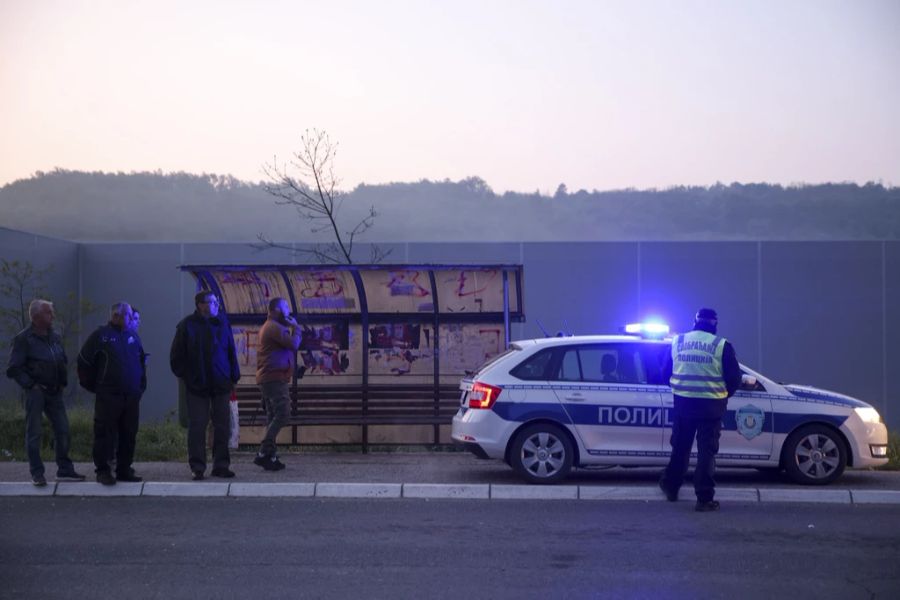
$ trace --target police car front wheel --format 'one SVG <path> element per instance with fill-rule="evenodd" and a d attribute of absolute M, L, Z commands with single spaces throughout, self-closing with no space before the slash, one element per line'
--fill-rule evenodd
<path fill-rule="evenodd" d="M 560 427 L 550 424 L 536 424 L 527 427 L 518 433 L 513 442 L 510 454 L 510 461 L 514 469 L 530 483 L 547 484 L 555 483 L 565 478 L 573 466 L 574 451 L 570 439 Z"/>
<path fill-rule="evenodd" d="M 809 485 L 824 485 L 833 481 L 843 473 L 847 463 L 847 449 L 839 434 L 830 428 L 820 425 L 811 425 L 797 430 L 789 436 L 784 447 L 782 464 L 787 474 L 794 482 Z"/>

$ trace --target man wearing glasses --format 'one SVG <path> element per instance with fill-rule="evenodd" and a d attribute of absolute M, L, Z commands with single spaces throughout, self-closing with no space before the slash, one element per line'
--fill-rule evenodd
<path fill-rule="evenodd" d="M 225 319 L 219 316 L 219 301 L 212 292 L 206 291 L 195 295 L 196 311 L 182 320 L 177 326 L 170 354 L 170 364 L 172 372 L 183 381 L 187 392 L 189 466 L 195 481 L 203 480 L 206 468 L 206 430 L 211 417 L 213 425 L 213 468 L 210 474 L 215 477 L 232 478 L 235 474 L 230 469 L 230 458 L 228 446 L 231 425 L 230 398 L 234 386 L 241 377 L 231 327 Z"/>

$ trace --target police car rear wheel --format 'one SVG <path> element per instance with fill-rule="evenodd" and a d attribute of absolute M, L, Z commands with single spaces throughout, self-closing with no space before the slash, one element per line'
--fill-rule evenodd
<path fill-rule="evenodd" d="M 558 427 L 551 424 L 537 424 L 525 428 L 516 436 L 511 450 L 510 457 L 513 468 L 530 483 L 548 484 L 557 482 L 566 477 L 572 468 L 574 451 L 567 435 Z"/>
<path fill-rule="evenodd" d="M 843 473 L 847 463 L 847 451 L 842 439 L 835 431 L 821 425 L 812 425 L 794 432 L 785 443 L 783 458 L 783 465 L 787 474 L 794 482 L 807 485 L 824 485 L 833 481 Z"/>

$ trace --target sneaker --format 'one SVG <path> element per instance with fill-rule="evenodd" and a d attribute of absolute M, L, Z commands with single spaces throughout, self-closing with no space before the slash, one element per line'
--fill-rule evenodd
<path fill-rule="evenodd" d="M 37 487 L 43 487 L 47 485 L 47 482 L 44 475 L 33 475 L 31 480 L 33 485 Z"/>
<path fill-rule="evenodd" d="M 698 500 L 695 507 L 695 511 L 700 512 L 707 512 L 718 511 L 720 506 L 719 502 L 714 500 L 703 502 Z"/>
<path fill-rule="evenodd" d="M 143 477 L 137 476 L 132 472 L 127 474 L 116 474 L 116 480 L 120 482 L 139 482 L 143 481 Z"/>
<path fill-rule="evenodd" d="M 192 471 L 192 480 L 195 481 L 200 481 L 204 479 L 204 472 L 202 471 L 196 470 L 198 471 Z"/>
<path fill-rule="evenodd" d="M 107 486 L 116 485 L 116 480 L 109 471 L 101 471 L 96 474 L 96 478 L 97 482 L 103 485 Z"/>
<path fill-rule="evenodd" d="M 81 481 L 85 481 L 86 476 L 73 471 L 70 472 L 58 472 L 56 476 L 57 480 Z"/>
<path fill-rule="evenodd" d="M 676 502 L 678 499 L 678 490 L 672 490 L 665 485 L 661 480 L 658 485 L 659 485 L 660 489 L 665 493 L 666 499 L 670 502 Z"/>
<path fill-rule="evenodd" d="M 257 455 L 254 459 L 253 463 L 269 471 L 278 471 L 284 469 L 285 465 L 278 459 L 276 455 L 265 456 Z"/>
<path fill-rule="evenodd" d="M 225 478 L 231 478 L 235 477 L 235 473 L 227 468 L 216 468 L 211 471 L 211 475 L 216 477 Z"/>

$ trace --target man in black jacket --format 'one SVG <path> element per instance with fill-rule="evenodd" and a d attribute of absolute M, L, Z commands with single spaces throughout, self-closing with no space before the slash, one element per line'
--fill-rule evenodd
<path fill-rule="evenodd" d="M 56 460 L 58 469 L 56 478 L 82 481 L 86 478 L 75 471 L 74 466 L 68 455 L 70 440 L 68 419 L 61 391 L 67 384 L 67 359 L 60 336 L 52 329 L 54 314 L 52 302 L 38 298 L 29 304 L 30 325 L 14 337 L 7 369 L 7 376 L 15 380 L 25 391 L 26 429 L 26 448 L 33 485 L 46 486 L 45 470 L 40 454 L 42 431 L 42 413 L 46 414 L 54 432 Z"/>
<path fill-rule="evenodd" d="M 217 477 L 230 478 L 235 476 L 230 469 L 230 457 L 228 447 L 231 425 L 230 398 L 234 385 L 240 380 L 240 371 L 231 328 L 224 316 L 219 317 L 219 301 L 213 292 L 200 292 L 195 297 L 196 311 L 182 320 L 177 326 L 170 353 L 170 364 L 172 372 L 182 380 L 187 392 L 189 466 L 195 480 L 203 479 L 206 467 L 206 431 L 211 415 L 213 426 L 213 467 L 211 474 Z"/>
<path fill-rule="evenodd" d="M 90 335 L 78 355 L 78 373 L 81 386 L 96 394 L 95 404 L 93 458 L 98 482 L 105 485 L 114 485 L 116 481 L 139 482 L 143 479 L 135 475 L 132 465 L 139 422 L 140 399 L 146 388 L 145 355 L 140 338 L 132 327 L 132 309 L 128 303 L 120 302 L 112 305 L 108 324 L 101 326 Z M 113 441 L 116 440 L 116 477 L 112 476 L 109 459 L 113 452 Z"/>

